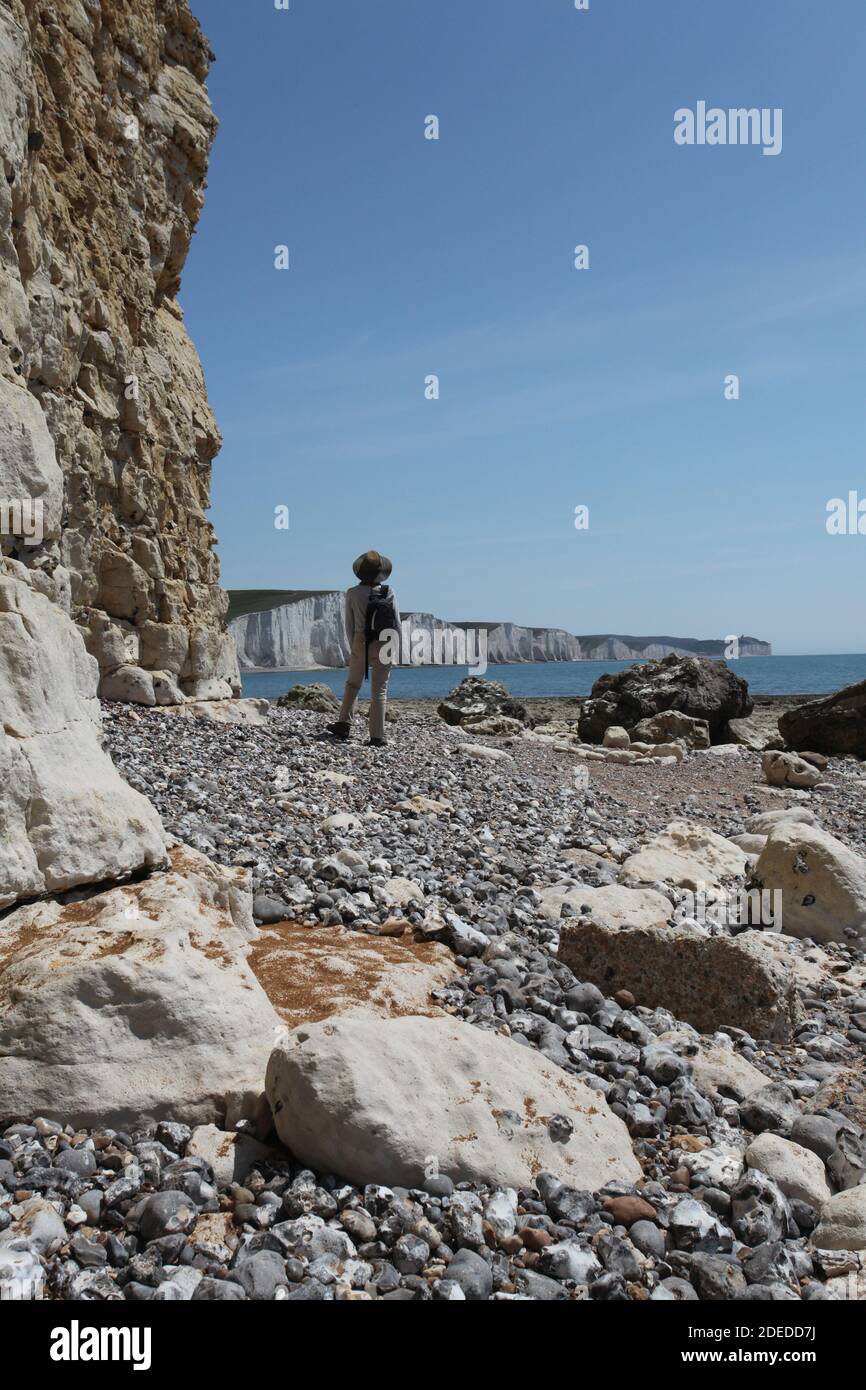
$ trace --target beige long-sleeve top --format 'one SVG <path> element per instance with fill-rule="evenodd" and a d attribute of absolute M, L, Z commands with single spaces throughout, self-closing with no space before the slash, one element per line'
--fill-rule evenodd
<path fill-rule="evenodd" d="M 366 615 L 368 603 L 373 585 L 360 583 L 346 591 L 345 606 L 345 623 L 348 642 L 351 647 L 357 632 L 363 633 L 366 625 Z M 397 619 L 398 629 L 401 620 L 396 598 L 392 591 Z"/>

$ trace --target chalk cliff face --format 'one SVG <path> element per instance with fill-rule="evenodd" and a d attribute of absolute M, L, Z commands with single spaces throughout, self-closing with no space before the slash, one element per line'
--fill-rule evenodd
<path fill-rule="evenodd" d="M 509 623 L 505 623 L 489 629 L 488 638 L 488 660 L 493 663 L 569 661 L 582 659 L 581 645 L 578 638 L 562 630 L 550 629 L 528 628 Z"/>
<path fill-rule="evenodd" d="M 235 638 L 241 668 L 304 669 L 318 666 L 339 667 L 347 663 L 349 655 L 343 620 L 344 596 L 342 592 L 329 592 L 239 617 L 229 625 Z M 488 658 L 491 663 L 576 660 L 580 658 L 580 641 L 561 630 L 524 628 L 513 624 L 482 625 L 487 630 Z M 405 616 L 402 627 L 404 653 L 411 653 L 411 635 L 413 631 L 458 633 L 460 627 L 427 613 L 414 613 Z"/>
<path fill-rule="evenodd" d="M 318 592 L 287 603 L 237 617 L 230 625 L 242 669 L 297 669 L 344 666 L 349 659 L 343 620 L 343 592 Z M 530 628 L 510 623 L 478 623 L 487 633 L 487 660 L 490 664 L 660 658 L 669 654 L 723 656 L 725 642 L 702 642 L 690 639 L 595 637 L 577 637 L 561 629 Z M 408 664 L 412 631 L 457 633 L 471 624 L 452 624 L 429 613 L 405 614 L 402 631 L 404 662 Z M 747 637 L 740 643 L 740 655 L 771 654 L 770 645 Z M 469 651 L 477 653 L 477 638 Z"/>
<path fill-rule="evenodd" d="M 230 631 L 236 642 L 240 667 L 248 669 L 256 667 L 270 668 L 339 667 L 347 663 L 349 652 L 344 623 L 344 594 L 332 592 L 301 599 L 293 603 L 239 617 L 230 624 Z"/>
<path fill-rule="evenodd" d="M 209 407 L 200 362 L 185 330 L 176 298 L 182 269 L 202 204 L 207 162 L 216 126 L 204 84 L 211 55 L 185 0 L 0 0 L 0 408 L 0 548 L 30 568 L 42 570 L 42 587 L 73 616 L 101 670 L 100 694 L 149 703 L 231 695 L 239 685 L 234 643 L 224 630 L 225 596 L 219 586 L 212 528 L 206 518 L 212 461 L 222 442 Z M 40 531 L 21 522 L 38 504 Z"/>
<path fill-rule="evenodd" d="M 584 636 L 579 638 L 583 659 L 604 660 L 624 660 L 635 659 L 658 660 L 672 654 L 683 656 L 697 655 L 713 659 L 723 659 L 729 646 L 729 638 L 708 640 L 670 637 L 637 637 L 606 635 L 602 636 Z M 738 656 L 772 656 L 771 644 L 746 636 L 738 637 Z"/>

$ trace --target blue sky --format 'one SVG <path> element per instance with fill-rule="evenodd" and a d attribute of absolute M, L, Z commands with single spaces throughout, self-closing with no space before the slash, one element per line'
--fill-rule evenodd
<path fill-rule="evenodd" d="M 213 513 L 226 587 L 332 588 L 351 583 L 351 559 L 371 545 L 391 555 L 400 605 L 455 619 L 507 620 L 574 631 L 709 637 L 744 631 L 772 641 L 777 652 L 858 652 L 866 647 L 863 595 L 866 537 L 826 534 L 826 502 L 865 489 L 866 325 L 866 18 L 862 0 L 655 0 L 593 0 L 585 13 L 568 0 L 297 0 L 283 13 L 269 0 L 191 0 L 217 57 L 208 85 L 220 122 L 204 213 L 187 262 L 181 298 L 226 444 L 214 467 Z M 676 146 L 673 113 L 703 100 L 715 107 L 783 108 L 783 150 L 774 158 L 754 146 Z M 590 270 L 573 269 L 575 245 L 590 246 Z M 274 269 L 276 245 L 290 246 L 291 269 Z M 724 399 L 727 375 L 740 375 L 740 400 Z M 575 506 L 589 506 L 589 530 L 574 529 Z M 425 117 L 439 117 L 440 140 L 424 139 Z M 274 508 L 290 508 L 290 530 L 275 529 Z M 440 399 L 424 399 L 428 375 L 440 377 Z"/>

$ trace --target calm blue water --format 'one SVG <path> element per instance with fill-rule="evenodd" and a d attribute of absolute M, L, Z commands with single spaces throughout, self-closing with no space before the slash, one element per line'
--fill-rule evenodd
<path fill-rule="evenodd" d="M 784 656 L 742 658 L 727 664 L 747 680 L 753 694 L 819 694 L 832 692 L 843 686 L 866 679 L 866 653 L 846 655 Z M 600 674 L 621 670 L 635 662 L 582 661 L 574 663 L 544 663 L 489 666 L 487 679 L 501 681 L 515 697 L 586 695 Z M 391 679 L 390 694 L 395 699 L 442 698 L 468 673 L 465 667 L 427 666 L 395 669 Z M 321 682 L 342 694 L 346 672 L 338 671 L 246 673 L 243 678 L 243 695 L 254 697 L 275 698 L 294 685 Z"/>

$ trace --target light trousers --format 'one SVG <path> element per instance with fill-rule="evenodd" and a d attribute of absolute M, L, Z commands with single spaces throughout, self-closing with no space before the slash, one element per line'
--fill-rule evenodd
<path fill-rule="evenodd" d="M 392 666 L 379 660 L 382 643 L 374 642 L 369 645 L 369 670 L 371 685 L 369 728 L 370 738 L 385 738 L 385 716 L 388 684 Z M 356 701 L 365 677 L 365 634 L 362 630 L 354 635 L 344 695 L 339 717 L 340 721 L 347 723 L 351 721 Z"/>

